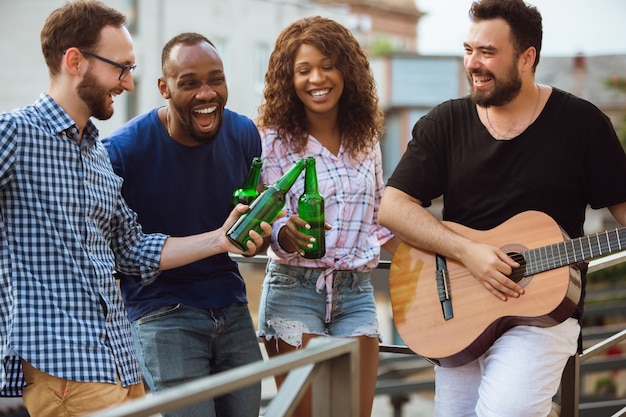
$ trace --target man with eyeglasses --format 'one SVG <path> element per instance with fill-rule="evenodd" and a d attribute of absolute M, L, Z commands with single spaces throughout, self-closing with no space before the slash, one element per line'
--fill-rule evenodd
<path fill-rule="evenodd" d="M 120 73 L 118 78 L 121 82 L 122 80 L 126 79 L 129 74 L 136 69 L 136 64 L 129 64 L 123 65 L 116 62 L 103 57 L 92 52 L 87 51 L 83 49 L 79 49 L 79 52 L 85 55 L 93 57 L 103 62 L 105 62 L 116 67 L 120 69 Z"/>
<path fill-rule="evenodd" d="M 120 193 L 122 180 L 113 172 L 107 153 L 90 118 L 104 120 L 112 117 L 114 97 L 133 88 L 132 70 L 136 67 L 133 45 L 122 14 L 98 1 L 77 0 L 55 10 L 48 16 L 41 33 L 42 50 L 50 73 L 49 87 L 33 105 L 0 114 L 0 289 L 0 344 L 3 360 L 0 376 L 0 396 L 22 396 L 29 414 L 34 417 L 78 416 L 88 414 L 144 395 L 142 377 L 127 317 L 113 271 L 136 275 L 145 286 L 155 280 L 160 271 L 179 267 L 222 252 L 242 253 L 225 237 L 225 231 L 247 207 L 242 205 L 231 212 L 227 220 L 215 230 L 185 237 L 171 237 L 161 233 L 145 234 Z M 245 254 L 250 256 L 263 244 L 263 236 L 251 231 L 252 240 Z M 264 223 L 264 233 L 268 235 L 272 228 Z"/>

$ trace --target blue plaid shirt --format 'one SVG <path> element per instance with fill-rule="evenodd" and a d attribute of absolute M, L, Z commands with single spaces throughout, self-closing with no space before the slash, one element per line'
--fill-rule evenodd
<path fill-rule="evenodd" d="M 129 209 L 120 194 L 122 180 L 114 174 L 106 151 L 99 139 L 97 130 L 90 120 L 85 127 L 82 140 L 78 142 L 78 128 L 68 114 L 48 94 L 42 94 L 33 105 L 0 115 L 0 347 L 4 360 L 0 372 L 0 396 L 20 396 L 24 384 L 19 358 L 23 358 L 39 370 L 64 379 L 86 382 L 116 382 L 116 371 L 124 386 L 142 381 L 128 321 L 113 274 L 113 269 L 140 276 L 147 284 L 157 277 L 161 249 L 167 236 L 160 234 L 144 235 L 134 213 Z"/>

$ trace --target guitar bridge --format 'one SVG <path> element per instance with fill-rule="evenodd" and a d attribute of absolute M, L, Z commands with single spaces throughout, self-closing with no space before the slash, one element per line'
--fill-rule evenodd
<path fill-rule="evenodd" d="M 443 256 L 437 254 L 436 257 L 437 270 L 436 275 L 437 287 L 439 298 L 442 308 L 443 317 L 446 321 L 454 317 L 451 299 L 451 295 L 449 277 L 446 260 Z"/>

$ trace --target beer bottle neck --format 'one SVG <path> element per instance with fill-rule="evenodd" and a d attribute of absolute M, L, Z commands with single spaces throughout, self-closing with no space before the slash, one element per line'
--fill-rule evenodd
<path fill-rule="evenodd" d="M 246 178 L 242 187 L 244 189 L 256 189 L 259 180 L 261 167 L 261 158 L 255 157 L 252 162 L 250 170 Z"/>
<path fill-rule="evenodd" d="M 305 174 L 305 193 L 310 194 L 318 194 L 318 186 L 316 170 L 315 160 L 311 161 L 307 161 L 307 164 Z"/>
<path fill-rule="evenodd" d="M 299 160 L 275 183 L 275 187 L 283 191 L 288 191 L 293 185 L 305 167 L 305 160 Z"/>

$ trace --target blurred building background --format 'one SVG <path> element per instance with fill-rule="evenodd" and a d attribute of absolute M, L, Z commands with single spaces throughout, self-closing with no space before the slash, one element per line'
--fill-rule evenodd
<path fill-rule="evenodd" d="M 114 115 L 109 121 L 96 121 L 103 137 L 129 119 L 156 106 L 165 104 L 157 89 L 157 79 L 161 75 L 160 58 L 162 45 L 179 32 L 194 31 L 204 34 L 214 42 L 223 58 L 229 89 L 228 107 L 253 119 L 261 101 L 266 68 L 276 37 L 285 26 L 304 16 L 321 15 L 337 20 L 350 28 L 368 52 L 386 119 L 386 133 L 382 141 L 385 177 L 389 176 L 405 149 L 414 123 L 441 101 L 466 95 L 468 88 L 462 60 L 463 50 L 461 44 L 457 55 L 421 55 L 417 49 L 418 25 L 424 14 L 412 0 L 103 0 L 109 5 L 127 14 L 135 45 L 137 69 L 133 74 L 135 91 L 117 96 Z M 40 93 L 47 89 L 48 74 L 40 49 L 39 34 L 45 19 L 52 10 L 64 4 L 66 0 L 0 0 L 0 75 L 4 91 L 0 106 L 0 112 L 33 103 Z M 626 77 L 626 55 L 577 55 L 569 57 L 542 56 L 537 71 L 537 81 L 569 91 L 591 101 L 611 117 L 617 129 L 623 128 L 626 109 L 626 94 L 607 86 L 607 80 Z M 378 270 L 375 274 L 380 321 L 386 343 L 396 343 L 388 296 L 387 270 Z M 248 283 L 251 310 L 255 317 L 263 271 L 262 265 L 242 264 L 242 271 Z M 587 232 L 596 232 L 613 226 L 605 212 L 593 213 L 589 212 Z M 440 214 L 436 203 L 433 208 L 435 216 Z"/>
<path fill-rule="evenodd" d="M 415 0 L 229 0 L 104 0 L 108 4 L 126 13 L 134 40 L 138 66 L 134 74 L 135 91 L 117 97 L 114 116 L 110 120 L 97 122 L 102 137 L 133 116 L 165 103 L 157 91 L 157 80 L 161 73 L 160 62 L 161 47 L 173 36 L 184 31 L 197 31 L 209 37 L 217 46 L 223 58 L 229 87 L 229 108 L 254 118 L 262 98 L 263 82 L 269 56 L 278 33 L 291 22 L 305 16 L 320 15 L 335 19 L 350 28 L 369 54 L 386 120 L 387 133 L 383 139 L 384 166 L 388 177 L 405 148 L 413 123 L 440 101 L 468 94 L 468 89 L 462 62 L 462 45 L 457 55 L 425 56 L 417 51 L 419 21 L 425 15 L 417 7 Z M 0 76 L 4 83 L 5 92 L 0 103 L 0 111 L 6 111 L 33 102 L 38 95 L 47 88 L 48 74 L 40 51 L 39 34 L 46 17 L 53 9 L 62 5 L 66 0 L 0 0 L 0 13 L 3 23 L 0 27 Z M 606 86 L 607 79 L 626 76 L 626 55 L 596 56 L 555 57 L 543 56 L 537 71 L 537 80 L 572 92 L 593 102 L 611 117 L 617 128 L 621 127 L 626 105 L 626 94 Z"/>

